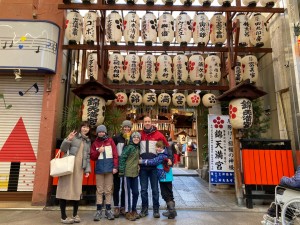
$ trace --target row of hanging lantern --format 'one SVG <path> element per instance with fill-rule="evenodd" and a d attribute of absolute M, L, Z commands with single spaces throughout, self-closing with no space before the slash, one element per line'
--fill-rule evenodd
<path fill-rule="evenodd" d="M 278 0 L 242 0 L 243 5 L 252 7 L 256 6 L 258 2 L 264 7 L 273 7 Z M 219 5 L 224 6 L 231 6 L 231 3 L 234 1 L 232 0 L 215 0 Z M 215 1 L 213 0 L 198 0 L 199 4 L 205 6 L 209 6 Z M 187 6 L 191 6 L 195 1 L 196 0 L 180 0 L 180 3 L 183 5 Z M 177 1 L 175 0 L 162 0 L 163 4 L 168 5 L 172 5 Z M 157 0 L 142 0 L 148 5 L 154 5 L 156 2 L 157 4 Z M 125 1 L 128 5 L 132 5 L 137 3 L 138 0 L 125 0 Z M 118 2 L 118 0 L 106 0 L 105 2 L 108 4 L 114 4 Z"/>
<path fill-rule="evenodd" d="M 200 53 L 195 53 L 188 58 L 184 53 L 179 53 L 172 58 L 168 53 L 164 53 L 157 57 L 149 53 L 144 54 L 141 58 L 133 52 L 130 53 L 124 57 L 118 52 L 114 52 L 109 55 L 107 77 L 114 83 L 122 82 L 123 78 L 127 83 L 136 83 L 140 78 L 146 84 L 152 84 L 157 79 L 160 83 L 165 84 L 169 83 L 173 79 L 174 83 L 178 85 L 186 83 L 188 78 L 189 78 L 191 82 L 197 85 L 206 82 L 209 84 L 217 84 L 221 78 L 221 63 L 220 58 L 216 55 L 212 54 L 204 58 Z M 243 80 L 250 79 L 250 83 L 255 83 L 258 78 L 258 62 L 256 56 L 252 55 L 247 55 L 243 57 L 237 56 L 237 62 L 234 69 L 236 83 L 239 83 Z M 89 62 L 92 57 L 96 57 L 96 53 L 88 57 L 88 71 L 92 71 L 89 68 L 90 64 L 94 68 L 99 68 L 92 65 L 95 65 Z M 98 60 L 94 59 L 94 63 Z M 96 75 L 99 72 L 95 71 Z"/>
<path fill-rule="evenodd" d="M 186 96 L 182 93 L 175 92 L 171 95 L 167 93 L 162 93 L 158 95 L 154 92 L 150 92 L 146 93 L 143 96 L 139 93 L 133 90 L 128 97 L 125 92 L 120 92 L 116 93 L 116 98 L 114 101 L 117 106 L 123 106 L 129 104 L 135 107 L 139 107 L 143 104 L 146 106 L 153 106 L 157 104 L 161 107 L 168 108 L 171 104 L 175 107 L 185 107 L 186 103 L 190 107 L 198 107 L 201 102 L 201 98 L 198 91 L 189 94 Z M 205 107 L 210 107 L 216 104 L 216 99 L 214 94 L 209 93 L 202 96 L 202 102 Z"/>
<path fill-rule="evenodd" d="M 170 12 L 165 12 L 157 19 L 153 12 L 147 11 L 141 21 L 141 37 L 146 46 L 150 46 L 158 40 L 165 46 L 169 46 L 175 38 L 177 44 L 184 45 L 191 43 L 192 37 L 195 44 L 199 46 L 206 46 L 210 40 L 212 45 L 222 46 L 226 40 L 227 36 L 226 25 L 226 18 L 220 13 L 215 13 L 210 20 L 208 18 L 206 14 L 202 12 L 196 12 L 193 19 L 185 12 L 181 12 L 175 20 Z M 115 45 L 122 41 L 121 40 L 123 35 L 126 45 L 134 45 L 139 41 L 140 27 L 140 19 L 135 11 L 130 12 L 125 16 L 123 24 L 120 14 L 116 11 L 112 11 L 106 18 L 106 38 L 111 44 Z M 262 47 L 268 39 L 268 32 L 265 18 L 262 14 L 258 13 L 253 14 L 250 19 L 243 13 L 239 13 L 234 20 L 234 25 L 238 18 L 240 22 L 239 45 L 244 46 L 249 46 L 250 44 L 257 47 Z"/>

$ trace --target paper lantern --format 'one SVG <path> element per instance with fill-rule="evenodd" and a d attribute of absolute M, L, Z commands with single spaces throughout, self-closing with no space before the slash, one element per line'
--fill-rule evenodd
<path fill-rule="evenodd" d="M 143 97 L 143 104 L 147 106 L 154 106 L 156 104 L 157 100 L 157 98 L 156 93 L 150 92 L 152 93 L 146 93 Z"/>
<path fill-rule="evenodd" d="M 125 56 L 124 65 L 124 74 L 125 80 L 129 83 L 133 83 L 137 82 L 140 76 L 139 65 L 140 67 L 140 58 L 135 53 L 131 52 L 129 54 Z"/>
<path fill-rule="evenodd" d="M 234 1 L 232 0 L 218 0 L 218 2 L 221 6 L 225 6 L 226 7 L 231 6 L 231 3 Z"/>
<path fill-rule="evenodd" d="M 170 105 L 171 101 L 171 96 L 167 93 L 161 93 L 158 97 L 157 101 L 159 106 L 166 107 L 168 107 Z"/>
<path fill-rule="evenodd" d="M 243 57 L 241 63 L 242 61 L 242 78 L 243 80 L 250 79 L 251 84 L 252 83 L 254 83 L 257 81 L 258 77 L 258 62 L 256 56 L 252 55 L 248 55 Z"/>
<path fill-rule="evenodd" d="M 238 45 L 244 47 L 249 45 L 250 41 L 250 30 L 248 16 L 243 13 L 238 13 L 236 17 L 234 18 L 233 23 L 233 27 L 235 27 L 238 19 L 239 21 L 240 29 L 239 36 Z M 234 28 L 233 33 L 233 43 L 235 43 L 235 38 L 237 30 L 238 29 Z"/>
<path fill-rule="evenodd" d="M 204 68 L 205 62 L 203 56 L 198 53 L 194 53 L 189 59 L 189 76 L 191 81 L 195 84 L 200 84 L 205 81 L 205 72 Z"/>
<path fill-rule="evenodd" d="M 113 11 L 106 17 L 105 24 L 105 29 L 106 37 L 107 41 L 109 41 L 111 45 L 115 45 L 121 41 L 122 35 L 122 31 L 123 21 L 120 15 L 117 11 Z"/>
<path fill-rule="evenodd" d="M 210 84 L 216 84 L 220 81 L 221 77 L 221 72 L 220 68 L 221 66 L 221 62 L 219 57 L 215 55 L 209 55 L 205 60 L 205 80 Z"/>
<path fill-rule="evenodd" d="M 182 53 L 178 53 L 178 55 L 174 56 L 173 61 L 174 68 L 173 69 L 174 80 L 176 85 L 180 84 L 184 84 L 186 81 L 188 77 L 188 57 Z"/>
<path fill-rule="evenodd" d="M 180 93 L 174 93 L 172 96 L 172 102 L 175 107 L 184 107 L 186 102 L 186 98 L 184 94 Z"/>
<path fill-rule="evenodd" d="M 214 94 L 208 93 L 209 94 L 205 94 L 202 98 L 203 105 L 206 107 L 211 107 L 216 104 L 216 98 Z"/>
<path fill-rule="evenodd" d="M 239 56 L 237 56 L 236 66 L 235 64 L 234 69 L 235 83 L 237 84 L 241 82 L 242 80 L 242 58 Z M 228 58 L 226 61 L 226 67 L 227 73 L 230 68 L 228 68 L 229 64 L 228 66 Z M 229 80 L 229 76 L 227 76 L 228 82 Z"/>
<path fill-rule="evenodd" d="M 118 83 L 123 79 L 124 75 L 123 69 L 124 61 L 124 57 L 118 52 L 113 52 L 113 53 L 109 55 L 108 64 L 108 69 L 107 73 L 108 79 L 112 81 L 114 83 Z"/>
<path fill-rule="evenodd" d="M 78 44 L 80 41 L 82 36 L 83 28 L 83 19 L 79 12 L 80 11 L 73 10 L 72 11 L 68 13 L 66 19 L 66 23 L 65 36 L 69 42 L 69 44 Z"/>
<path fill-rule="evenodd" d="M 129 96 L 129 103 L 134 106 L 140 106 L 142 103 L 142 95 L 140 93 L 136 92 L 132 92 Z"/>
<path fill-rule="evenodd" d="M 186 99 L 187 99 L 187 105 L 191 107 L 196 107 L 200 104 L 201 100 L 200 95 L 196 93 L 192 93 L 188 95 Z"/>
<path fill-rule="evenodd" d="M 124 21 L 124 38 L 127 45 L 135 45 L 139 38 L 140 26 L 140 20 L 138 16 L 135 11 L 131 11 L 125 16 Z"/>
<path fill-rule="evenodd" d="M 158 23 L 158 34 L 159 42 L 163 44 L 163 46 L 169 46 L 170 44 L 174 39 L 175 32 L 174 31 L 174 20 L 173 16 L 169 13 L 168 12 L 164 12 L 159 18 Z"/>
<path fill-rule="evenodd" d="M 105 114 L 106 106 L 105 108 L 106 103 L 104 99 L 104 98 L 97 96 L 87 96 L 83 101 L 82 117 L 82 121 L 88 121 L 92 127 L 98 126 L 99 125 L 103 123 L 105 118 Z"/>
<path fill-rule="evenodd" d="M 260 13 L 256 13 L 250 18 L 249 22 L 250 30 L 250 43 L 255 46 L 257 47 L 261 47 L 264 46 L 267 40 L 269 35 L 267 29 L 266 21 L 265 17 L 261 14 Z"/>
<path fill-rule="evenodd" d="M 271 8 L 279 1 L 277 0 L 260 0 L 260 4 L 264 7 L 268 7 Z"/>
<path fill-rule="evenodd" d="M 181 3 L 186 6 L 191 6 L 192 4 L 195 0 L 180 0 Z"/>
<path fill-rule="evenodd" d="M 114 95 L 116 95 L 116 99 L 114 101 L 116 105 L 121 106 L 126 105 L 128 101 L 128 97 L 127 97 L 126 93 L 122 92 L 119 92 Z"/>
<path fill-rule="evenodd" d="M 148 52 L 144 55 L 142 56 L 140 66 L 141 64 L 141 77 L 142 81 L 146 84 L 152 84 L 156 77 L 156 60 L 155 56 Z"/>
<path fill-rule="evenodd" d="M 185 12 L 181 12 L 176 19 L 176 33 L 175 31 L 176 42 L 180 44 L 181 46 L 185 46 L 191 41 L 192 33 L 192 28 L 191 19 L 189 15 Z"/>
<path fill-rule="evenodd" d="M 226 18 L 221 14 L 223 13 L 215 13 L 212 17 L 210 21 L 210 39 L 211 43 L 218 47 L 221 47 L 227 38 L 226 23 Z"/>
<path fill-rule="evenodd" d="M 198 0 L 200 4 L 200 5 L 208 7 L 206 6 L 210 6 L 213 1 L 214 0 Z"/>
<path fill-rule="evenodd" d="M 229 118 L 232 128 L 237 129 L 246 129 L 251 127 L 252 126 L 253 118 L 253 113 L 252 104 L 250 100 L 246 98 L 237 98 L 239 99 L 234 99 L 229 102 Z"/>
<path fill-rule="evenodd" d="M 86 43 L 92 45 L 96 42 L 96 23 L 98 16 L 97 12 L 91 10 L 87 12 L 84 17 L 83 32 L 83 38 Z"/>
<path fill-rule="evenodd" d="M 196 12 L 193 21 L 193 39 L 196 45 L 197 44 L 199 46 L 206 46 L 209 41 L 210 29 L 210 23 L 208 17 L 202 12 Z"/>
<path fill-rule="evenodd" d="M 177 1 L 175 0 L 162 0 L 163 4 L 171 6 Z"/>
<path fill-rule="evenodd" d="M 141 27 L 142 25 L 141 34 L 142 40 L 145 44 L 146 46 L 150 46 L 157 41 L 157 19 L 153 12 L 147 11 L 145 15 L 142 18 L 142 22 Z"/>
<path fill-rule="evenodd" d="M 242 0 L 243 5 L 245 5 L 251 7 L 255 7 L 259 1 L 260 0 Z"/>
<path fill-rule="evenodd" d="M 167 84 L 171 79 L 173 74 L 172 71 L 172 59 L 167 53 L 163 53 L 159 56 L 158 56 L 156 65 L 157 67 L 157 75 L 158 81 L 162 83 L 163 84 Z"/>
<path fill-rule="evenodd" d="M 157 2 L 157 1 L 158 0 L 143 0 L 145 4 L 146 2 L 146 5 L 150 5 L 148 6 L 153 5 Z"/>
<path fill-rule="evenodd" d="M 95 78 L 96 81 L 98 77 L 98 69 L 97 56 L 97 52 L 93 52 L 89 54 L 87 58 L 87 75 L 89 79 L 91 76 Z"/>

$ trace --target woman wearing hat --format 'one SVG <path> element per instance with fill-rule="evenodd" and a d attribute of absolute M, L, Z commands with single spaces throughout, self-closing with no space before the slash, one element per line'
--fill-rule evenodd
<path fill-rule="evenodd" d="M 113 174 L 118 173 L 118 155 L 116 146 L 112 138 L 108 137 L 106 126 L 101 125 L 96 128 L 97 137 L 91 147 L 90 158 L 96 162 L 95 168 L 96 180 L 96 189 L 97 187 L 96 196 L 97 200 L 96 201 L 97 209 L 96 213 L 94 217 L 94 221 L 98 221 L 102 218 L 102 214 L 103 194 L 105 195 L 106 205 L 105 216 L 109 220 L 113 220 L 114 216 L 111 210 L 111 197 L 113 189 Z"/>

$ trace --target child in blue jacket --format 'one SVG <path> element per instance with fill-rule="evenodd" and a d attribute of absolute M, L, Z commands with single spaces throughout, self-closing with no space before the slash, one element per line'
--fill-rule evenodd
<path fill-rule="evenodd" d="M 177 215 L 177 213 L 175 209 L 175 204 L 172 187 L 173 176 L 172 169 L 173 168 L 168 165 L 168 154 L 164 144 L 162 141 L 157 141 L 156 144 L 156 149 L 157 155 L 155 158 L 151 159 L 140 159 L 139 162 L 140 164 L 148 166 L 157 166 L 157 172 L 160 185 L 161 193 L 162 197 L 166 203 L 167 205 L 167 209 L 168 209 L 166 213 L 163 213 L 163 215 L 168 217 L 168 219 L 174 219 Z"/>

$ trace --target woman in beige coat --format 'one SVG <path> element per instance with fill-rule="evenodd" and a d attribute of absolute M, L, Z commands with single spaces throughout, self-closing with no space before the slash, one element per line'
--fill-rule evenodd
<path fill-rule="evenodd" d="M 88 136 L 90 130 L 90 126 L 88 122 L 82 122 L 78 131 L 72 131 L 62 143 L 60 148 L 62 152 L 66 153 L 69 149 L 69 155 L 75 155 L 75 159 L 74 170 L 72 174 L 59 177 L 58 185 L 57 187 L 56 196 L 59 200 L 61 213 L 61 222 L 65 224 L 79 223 L 81 220 L 77 213 L 78 210 L 80 197 L 82 193 L 82 189 L 83 173 L 85 173 L 85 177 L 89 176 L 91 170 L 90 165 L 90 150 L 91 142 Z M 66 212 L 66 206 L 67 200 L 73 200 L 73 214 L 72 218 L 67 217 Z"/>

